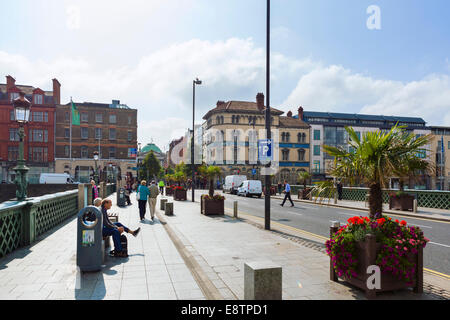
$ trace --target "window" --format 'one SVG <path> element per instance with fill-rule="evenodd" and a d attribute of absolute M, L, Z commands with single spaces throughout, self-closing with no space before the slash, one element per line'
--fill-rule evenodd
<path fill-rule="evenodd" d="M 316 160 L 314 161 L 313 162 L 313 172 L 318 173 L 320 172 L 320 161 Z"/>
<path fill-rule="evenodd" d="M 33 121 L 36 122 L 44 122 L 44 119 L 43 112 L 33 112 Z"/>
<path fill-rule="evenodd" d="M 313 155 L 316 156 L 320 156 L 320 145 L 314 145 L 314 151 Z"/>
<path fill-rule="evenodd" d="M 95 139 L 101 139 L 102 137 L 102 129 L 100 128 L 95 128 Z"/>
<path fill-rule="evenodd" d="M 298 143 L 305 143 L 306 141 L 306 134 L 304 133 L 298 133 L 297 137 L 298 139 Z"/>
<path fill-rule="evenodd" d="M 286 133 L 286 142 L 290 142 L 290 133 Z"/>
<path fill-rule="evenodd" d="M 81 122 L 88 122 L 88 113 L 83 112 L 82 114 L 81 112 L 81 116 L 80 118 Z"/>
<path fill-rule="evenodd" d="M 15 99 L 19 97 L 19 93 L 13 92 L 11 93 L 10 94 L 10 100 L 11 102 Z"/>
<path fill-rule="evenodd" d="M 18 128 L 10 128 L 9 131 L 10 139 L 8 140 L 13 141 L 20 141 L 20 139 L 18 133 Z"/>
<path fill-rule="evenodd" d="M 115 158 L 116 152 L 116 148 L 114 147 L 110 147 L 109 150 L 109 158 L 111 158 L 111 159 Z"/>
<path fill-rule="evenodd" d="M 65 112 L 65 120 L 66 122 L 70 121 L 70 117 L 69 112 Z"/>
<path fill-rule="evenodd" d="M 426 158 L 426 150 L 424 149 L 419 149 L 416 155 L 417 157 L 422 159 Z"/>
<path fill-rule="evenodd" d="M 70 147 L 66 145 L 65 147 L 64 145 L 64 155 L 67 157 L 71 156 L 70 155 Z"/>
<path fill-rule="evenodd" d="M 15 121 L 15 115 L 14 111 L 10 111 L 10 119 L 11 121 Z"/>
<path fill-rule="evenodd" d="M 102 123 L 103 121 L 103 114 L 99 113 L 97 113 L 95 117 L 97 123 Z"/>
<path fill-rule="evenodd" d="M 82 146 L 81 149 L 81 158 L 88 158 L 88 147 L 86 146 Z"/>
<path fill-rule="evenodd" d="M 36 142 L 48 142 L 48 132 L 47 130 L 33 129 L 34 130 L 30 130 L 29 139 L 30 143 L 31 141 Z"/>
<path fill-rule="evenodd" d="M 314 140 L 318 140 L 322 139 L 320 137 L 320 130 L 314 130 Z"/>
<path fill-rule="evenodd" d="M 448 141 L 448 149 L 450 149 L 450 141 Z"/>
<path fill-rule="evenodd" d="M 18 147 L 16 146 L 8 146 L 8 161 L 17 161 L 18 157 Z"/>
<path fill-rule="evenodd" d="M 41 95 L 34 95 L 34 104 L 42 104 L 43 98 L 43 96 Z"/>
<path fill-rule="evenodd" d="M 81 138 L 84 139 L 88 139 L 88 128 L 86 127 L 81 127 Z"/>
<path fill-rule="evenodd" d="M 112 128 L 110 128 L 109 131 L 109 140 L 116 140 L 116 129 Z"/>
<path fill-rule="evenodd" d="M 128 131 L 128 142 L 132 141 L 133 132 L 132 131 Z"/>
<path fill-rule="evenodd" d="M 284 161 L 288 161 L 289 159 L 289 150 L 287 149 L 283 149 L 282 152 L 282 160 Z"/>
<path fill-rule="evenodd" d="M 70 138 L 70 129 L 69 128 L 65 128 L 64 131 L 64 137 L 66 138 Z"/>
<path fill-rule="evenodd" d="M 305 150 L 303 149 L 299 149 L 298 152 L 298 160 L 300 161 L 304 161 L 305 159 Z"/>
<path fill-rule="evenodd" d="M 128 125 L 131 125 L 132 119 L 132 117 L 130 116 L 128 116 Z"/>
<path fill-rule="evenodd" d="M 114 123 L 115 125 L 116 121 L 116 115 L 114 114 L 110 114 L 109 117 L 109 123 Z"/>
<path fill-rule="evenodd" d="M 47 162 L 48 160 L 48 148 L 46 147 L 30 147 L 29 150 L 29 161 L 36 162 Z"/>

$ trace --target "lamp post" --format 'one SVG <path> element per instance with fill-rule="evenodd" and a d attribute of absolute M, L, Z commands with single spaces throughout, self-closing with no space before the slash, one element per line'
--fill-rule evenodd
<path fill-rule="evenodd" d="M 99 178 L 98 171 L 98 167 L 97 162 L 99 158 L 99 154 L 98 151 L 94 151 L 93 153 L 95 164 L 95 170 L 94 181 L 98 184 L 100 183 Z"/>
<path fill-rule="evenodd" d="M 24 136 L 25 138 L 24 126 L 29 120 L 30 115 L 31 103 L 25 97 L 24 93 L 20 91 L 19 97 L 14 100 L 13 103 L 15 115 L 15 119 L 19 125 L 19 129 L 18 134 L 20 139 L 19 146 L 19 156 L 17 162 L 17 166 L 13 169 L 16 173 L 16 177 L 14 182 L 17 186 L 16 195 L 18 201 L 22 201 L 26 199 L 27 184 L 28 184 L 26 177 L 27 173 L 30 169 L 25 165 L 24 152 Z"/>
<path fill-rule="evenodd" d="M 202 81 L 197 78 L 193 81 L 193 111 L 192 130 L 191 151 L 191 158 L 192 178 L 191 186 L 192 188 L 192 202 L 196 201 L 195 200 L 194 195 L 195 197 L 195 191 L 194 193 L 195 185 L 194 181 L 195 177 L 195 173 L 194 154 L 194 141 L 195 121 L 195 85 L 201 85 Z"/>
<path fill-rule="evenodd" d="M 266 137 L 269 141 L 271 138 L 271 124 L 270 101 L 270 0 L 267 0 L 266 33 L 266 104 L 265 117 Z M 265 230 L 270 230 L 270 196 L 271 180 L 271 176 L 266 171 L 265 182 Z M 270 162 L 266 166 L 268 172 L 270 168 Z"/>

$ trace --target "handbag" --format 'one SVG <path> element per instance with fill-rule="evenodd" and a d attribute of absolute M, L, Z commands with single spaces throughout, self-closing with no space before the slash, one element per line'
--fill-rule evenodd
<path fill-rule="evenodd" d="M 140 195 L 139 188 L 138 186 L 136 196 L 136 200 L 139 201 L 140 199 Z"/>

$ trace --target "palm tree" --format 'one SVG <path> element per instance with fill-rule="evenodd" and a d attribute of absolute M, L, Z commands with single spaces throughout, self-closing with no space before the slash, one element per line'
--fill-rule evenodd
<path fill-rule="evenodd" d="M 382 215 L 382 188 L 385 188 L 390 178 L 394 176 L 412 175 L 417 169 L 429 171 L 433 166 L 429 160 L 419 158 L 418 153 L 423 151 L 430 139 L 429 135 L 417 137 L 413 134 L 407 132 L 404 128 L 396 125 L 387 132 L 379 131 L 365 133 L 361 140 L 352 127 L 345 128 L 350 138 L 349 145 L 354 151 L 350 152 L 341 148 L 329 146 L 323 146 L 324 151 L 334 158 L 334 164 L 331 170 L 331 175 L 338 177 L 347 181 L 353 185 L 357 180 L 366 183 L 369 188 L 369 215 L 371 219 L 376 218 Z"/>
<path fill-rule="evenodd" d="M 214 195 L 214 178 L 221 175 L 221 171 L 222 172 L 220 168 L 216 166 L 203 166 L 203 165 L 199 167 L 199 171 L 202 176 L 206 177 L 209 181 L 209 196 L 212 198 Z"/>
<path fill-rule="evenodd" d="M 305 188 L 302 190 L 306 190 L 307 179 L 308 181 L 311 177 L 311 174 L 307 171 L 300 171 L 298 174 L 298 178 L 303 181 L 304 187 Z"/>

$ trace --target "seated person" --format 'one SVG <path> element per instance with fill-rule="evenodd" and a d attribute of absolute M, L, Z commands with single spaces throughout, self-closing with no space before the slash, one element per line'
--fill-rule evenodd
<path fill-rule="evenodd" d="M 100 205 L 101 207 L 102 199 L 100 198 L 95 198 L 93 202 L 93 205 L 101 210 Z"/>
<path fill-rule="evenodd" d="M 104 199 L 101 203 L 101 208 L 103 219 L 103 232 L 102 230 L 103 237 L 108 236 L 112 236 L 114 244 L 114 250 L 110 253 L 117 257 L 128 257 L 127 253 L 122 248 L 120 237 L 121 233 L 126 232 L 131 234 L 136 237 L 141 229 L 139 227 L 136 231 L 132 231 L 120 223 L 113 223 L 109 220 L 107 212 L 112 206 L 112 201 L 109 199 Z"/>

